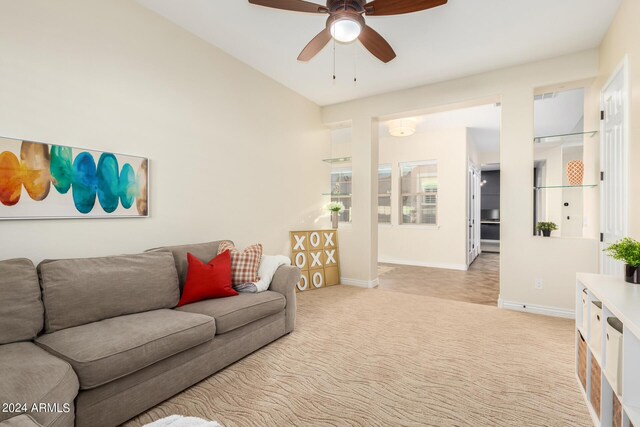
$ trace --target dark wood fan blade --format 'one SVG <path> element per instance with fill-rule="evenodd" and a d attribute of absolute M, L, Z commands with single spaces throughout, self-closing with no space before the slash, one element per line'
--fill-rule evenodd
<path fill-rule="evenodd" d="M 249 0 L 249 3 L 262 6 L 279 9 L 294 11 L 314 13 L 327 13 L 327 8 L 321 5 L 300 0 Z"/>
<path fill-rule="evenodd" d="M 370 51 L 372 54 L 385 63 L 389 62 L 395 58 L 396 54 L 393 49 L 383 37 L 369 26 L 365 26 L 359 37 L 359 39 L 366 49 Z"/>
<path fill-rule="evenodd" d="M 303 50 L 298 57 L 298 60 L 306 62 L 310 60 L 318 54 L 326 45 L 332 38 L 329 26 L 327 27 L 312 39 Z"/>
<path fill-rule="evenodd" d="M 447 4 L 448 0 L 375 0 L 365 4 L 365 10 L 367 15 L 373 16 L 396 15 L 416 12 L 436 7 Z"/>

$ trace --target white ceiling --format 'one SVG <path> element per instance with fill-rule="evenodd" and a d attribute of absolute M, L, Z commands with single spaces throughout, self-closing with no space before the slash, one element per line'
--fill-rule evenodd
<path fill-rule="evenodd" d="M 338 45 L 336 49 L 337 81 L 332 81 L 333 56 L 330 44 L 309 63 L 300 63 L 295 59 L 307 43 L 324 28 L 326 16 L 277 10 L 251 5 L 245 0 L 136 0 L 142 4 L 320 105 L 326 105 L 386 92 L 450 79 L 598 47 L 621 1 L 616 0 L 450 0 L 447 5 L 434 9 L 407 15 L 368 18 L 367 23 L 385 37 L 399 56 L 389 64 L 383 64 L 372 56 L 357 42 L 351 45 Z M 358 78 L 357 85 L 353 84 L 354 70 Z"/>
<path fill-rule="evenodd" d="M 584 91 L 582 88 L 554 93 L 552 98 L 537 99 L 534 104 L 534 112 L 535 136 L 540 137 L 555 135 L 559 135 L 583 131 L 584 103 Z"/>

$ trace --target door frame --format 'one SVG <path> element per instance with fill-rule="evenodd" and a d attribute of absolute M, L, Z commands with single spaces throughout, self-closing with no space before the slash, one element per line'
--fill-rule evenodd
<path fill-rule="evenodd" d="M 481 253 L 480 230 L 480 225 L 481 191 L 480 184 L 481 180 L 480 175 L 480 168 L 469 158 L 467 168 L 467 219 L 466 223 L 467 227 L 466 240 L 467 241 L 466 250 L 467 266 L 470 266 L 473 262 Z M 469 236 L 469 228 L 471 228 L 473 235 L 473 245 Z"/>
<path fill-rule="evenodd" d="M 629 183 L 629 130 L 630 108 L 630 95 L 629 64 L 628 55 L 625 55 L 622 61 L 613 71 L 602 88 L 599 95 L 600 99 L 600 112 L 604 111 L 605 107 L 605 93 L 607 89 L 622 72 L 624 102 L 623 111 L 623 151 L 625 161 L 623 165 L 623 177 L 625 184 L 624 202 L 622 207 L 624 226 L 623 234 L 628 235 L 629 219 L 629 196 L 630 192 Z M 605 227 L 604 222 L 603 208 L 604 204 L 604 189 L 601 185 L 600 190 L 600 229 L 598 271 L 602 273 L 606 255 L 603 251 L 604 247 L 603 232 Z M 602 161 L 604 158 L 604 138 L 605 120 L 600 120 L 600 142 L 599 157 L 600 170 L 602 173 Z"/>

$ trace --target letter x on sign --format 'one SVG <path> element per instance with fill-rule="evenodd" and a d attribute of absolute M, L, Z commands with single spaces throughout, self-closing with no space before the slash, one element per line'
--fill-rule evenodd
<path fill-rule="evenodd" d="M 326 263 L 327 264 L 332 264 L 336 263 L 334 256 L 335 254 L 335 250 L 325 250 L 326 256 L 327 256 Z"/>
<path fill-rule="evenodd" d="M 305 235 L 301 235 L 301 236 L 294 235 L 294 237 L 296 241 L 296 243 L 294 247 L 294 250 L 304 250 L 304 241 L 306 237 Z"/>
<path fill-rule="evenodd" d="M 322 266 L 322 261 L 321 263 L 320 257 L 322 253 L 321 252 L 313 253 L 315 252 L 310 252 L 310 254 L 312 257 L 312 267 L 318 265 L 318 266 Z"/>
<path fill-rule="evenodd" d="M 323 233 L 326 241 L 325 246 L 334 246 L 333 239 L 333 233 Z"/>

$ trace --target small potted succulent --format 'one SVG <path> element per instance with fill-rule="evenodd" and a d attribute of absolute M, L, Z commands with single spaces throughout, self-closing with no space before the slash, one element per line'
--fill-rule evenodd
<path fill-rule="evenodd" d="M 605 253 L 614 259 L 625 263 L 625 280 L 628 282 L 638 284 L 640 283 L 639 271 L 640 265 L 640 242 L 628 237 L 626 237 L 607 247 L 604 251 Z"/>
<path fill-rule="evenodd" d="M 338 227 L 339 218 L 339 214 L 344 211 L 345 207 L 342 202 L 330 202 L 326 207 L 327 210 L 331 213 L 332 227 L 332 228 L 337 229 Z"/>
<path fill-rule="evenodd" d="M 554 231 L 558 229 L 558 225 L 553 222 L 538 222 L 536 226 L 537 231 L 542 232 L 543 237 L 550 237 L 552 231 Z"/>

